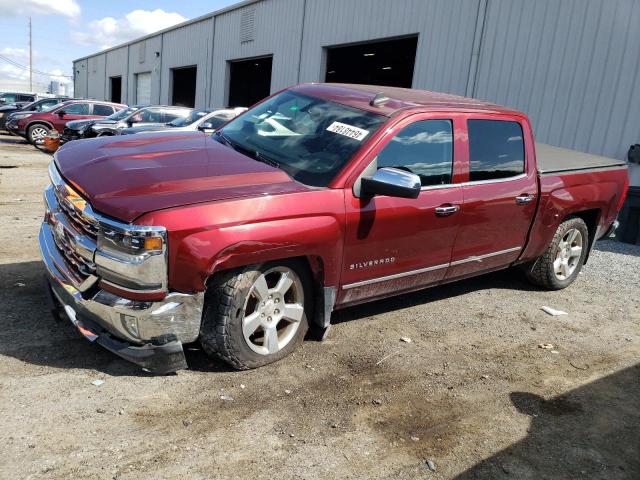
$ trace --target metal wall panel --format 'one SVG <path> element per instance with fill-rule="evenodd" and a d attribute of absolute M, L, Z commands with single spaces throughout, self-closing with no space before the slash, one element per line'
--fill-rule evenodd
<path fill-rule="evenodd" d="M 475 0 L 403 0 L 391 2 L 387 0 L 307 0 L 306 5 L 300 81 L 324 81 L 325 65 L 323 47 L 347 44 L 414 34 L 419 34 L 413 82 L 413 87 L 460 94 L 465 93 L 479 1 Z"/>
<path fill-rule="evenodd" d="M 205 20 L 182 27 L 163 34 L 162 68 L 160 102 L 166 104 L 170 104 L 172 88 L 171 69 L 180 67 L 197 66 L 197 78 L 195 104 L 197 108 L 205 107 L 207 103 L 207 81 L 209 77 L 210 54 L 213 48 L 213 17 Z"/>
<path fill-rule="evenodd" d="M 296 0 L 263 0 L 263 1 L 221 14 L 215 17 L 215 30 L 212 71 L 209 79 L 211 91 L 209 106 L 217 107 L 226 105 L 228 89 L 228 61 L 268 55 L 273 55 L 271 90 L 273 92 L 290 85 L 297 83 L 304 8 L 304 1 Z M 248 9 L 255 9 L 253 28 L 253 40 L 241 42 L 241 29 L 243 14 Z"/>
<path fill-rule="evenodd" d="M 87 97 L 93 99 L 104 99 L 105 81 L 105 61 L 106 57 L 105 54 L 100 54 L 92 57 L 88 59 L 88 76 Z"/>
<path fill-rule="evenodd" d="M 85 59 L 74 62 L 74 96 L 78 98 L 87 98 L 87 93 L 88 63 L 88 59 Z"/>
<path fill-rule="evenodd" d="M 124 47 L 106 52 L 105 87 L 102 99 L 109 100 L 110 98 L 110 77 L 120 76 L 122 79 L 122 95 L 121 100 L 126 102 L 127 96 L 127 73 L 128 47 Z"/>
<path fill-rule="evenodd" d="M 135 84 L 135 73 L 151 72 L 151 102 L 156 104 L 160 103 L 161 69 L 162 35 L 157 35 L 141 41 L 129 44 L 128 67 L 128 74 L 126 96 L 127 104 L 134 104 L 136 99 Z"/>
<path fill-rule="evenodd" d="M 624 158 L 630 144 L 640 142 L 640 34 L 637 27 L 640 23 L 640 2 L 633 0 L 536 0 L 488 0 L 477 78 L 473 96 L 509 106 L 525 112 L 531 117 L 538 140 L 578 150 L 620 158 Z"/>

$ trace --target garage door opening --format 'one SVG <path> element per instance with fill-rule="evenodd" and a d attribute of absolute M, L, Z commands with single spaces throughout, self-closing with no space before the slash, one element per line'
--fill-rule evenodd
<path fill-rule="evenodd" d="M 176 106 L 189 107 L 195 107 L 196 86 L 197 78 L 197 66 L 193 66 L 189 67 L 171 69 L 172 80 L 172 89 L 171 104 Z"/>
<path fill-rule="evenodd" d="M 228 107 L 249 107 L 270 94 L 272 66 L 272 56 L 253 59 L 229 62 L 230 65 Z"/>
<path fill-rule="evenodd" d="M 116 77 L 110 77 L 110 101 L 117 103 L 121 103 L 122 83 L 122 79 L 121 75 Z"/>
<path fill-rule="evenodd" d="M 334 47 L 327 48 L 327 64 L 325 80 L 327 82 L 369 84 L 410 88 L 412 84 L 418 36 L 392 40 L 370 42 L 355 45 Z"/>

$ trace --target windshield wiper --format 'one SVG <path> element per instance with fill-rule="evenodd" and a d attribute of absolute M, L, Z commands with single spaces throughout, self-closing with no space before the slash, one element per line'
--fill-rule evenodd
<path fill-rule="evenodd" d="M 216 137 L 220 139 L 224 145 L 225 145 L 235 150 L 236 150 L 236 147 L 230 139 L 223 134 L 221 130 L 219 130 L 215 132 Z"/>
<path fill-rule="evenodd" d="M 267 164 L 276 168 L 280 168 L 280 163 L 275 160 L 261 152 L 257 150 L 254 150 L 253 152 L 255 159 L 263 163 Z"/>

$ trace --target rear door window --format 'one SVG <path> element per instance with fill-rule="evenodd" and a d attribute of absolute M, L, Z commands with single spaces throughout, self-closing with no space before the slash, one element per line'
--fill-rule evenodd
<path fill-rule="evenodd" d="M 112 106 L 98 104 L 94 104 L 93 110 L 93 114 L 96 115 L 104 116 L 108 116 L 114 113 L 114 110 Z"/>
<path fill-rule="evenodd" d="M 79 115 L 89 115 L 89 103 L 75 103 L 67 106 L 62 109 L 68 114 Z"/>
<path fill-rule="evenodd" d="M 452 180 L 452 167 L 453 163 L 452 150 L 452 120 L 422 120 L 413 123 L 403 128 L 399 133 L 395 135 L 377 156 L 377 168 L 393 167 L 419 175 L 422 186 L 429 186 L 450 184 Z"/>
<path fill-rule="evenodd" d="M 467 124 L 468 130 L 470 173 L 470 181 L 477 181 L 501 179 L 517 176 L 524 173 L 525 169 L 523 132 L 520 123 L 513 121 L 470 119 Z"/>

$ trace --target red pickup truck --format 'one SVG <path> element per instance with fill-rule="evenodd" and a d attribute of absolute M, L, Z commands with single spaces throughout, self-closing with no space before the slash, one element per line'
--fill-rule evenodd
<path fill-rule="evenodd" d="M 58 151 L 50 167 L 51 185 L 45 190 L 46 214 L 40 233 L 40 244 L 48 275 L 52 311 L 59 315 L 61 308 L 87 338 L 151 371 L 162 373 L 187 367 L 182 345 L 199 340 L 205 351 L 239 369 L 253 368 L 278 360 L 295 350 L 310 329 L 326 333 L 335 309 L 517 265 L 542 289 L 562 289 L 573 283 L 596 240 L 613 232 L 629 179 L 624 162 L 536 144 L 527 115 L 498 106 L 466 98 L 417 90 L 336 84 L 304 84 L 276 93 L 221 128 L 212 137 L 186 132 L 95 139 L 67 144 Z"/>

